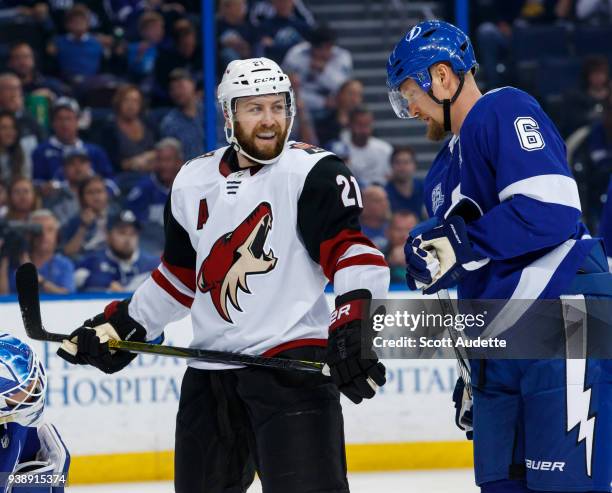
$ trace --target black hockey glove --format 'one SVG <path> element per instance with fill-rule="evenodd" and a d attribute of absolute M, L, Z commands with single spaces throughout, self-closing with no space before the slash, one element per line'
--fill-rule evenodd
<path fill-rule="evenodd" d="M 88 364 L 98 368 L 104 372 L 110 374 L 114 373 L 124 368 L 136 357 L 135 353 L 111 350 L 108 345 L 108 339 L 137 341 L 141 342 L 145 341 L 146 331 L 143 326 L 130 317 L 128 313 L 129 298 L 120 302 L 114 301 L 105 307 L 104 312 L 88 320 L 71 334 L 69 340 L 64 340 L 57 352 L 60 357 L 73 364 Z"/>
<path fill-rule="evenodd" d="M 454 389 L 452 398 L 455 406 L 455 422 L 458 428 L 465 432 L 468 440 L 473 440 L 473 425 L 472 400 L 467 393 L 463 379 L 460 377 L 457 381 Z"/>
<path fill-rule="evenodd" d="M 362 289 L 349 292 L 337 297 L 335 303 L 337 309 L 333 312 L 329 332 L 326 362 L 330 369 L 330 375 L 340 391 L 356 404 L 375 395 L 377 388 L 386 382 L 384 365 L 380 363 L 371 345 L 371 326 L 368 319 L 371 295 L 368 290 Z"/>

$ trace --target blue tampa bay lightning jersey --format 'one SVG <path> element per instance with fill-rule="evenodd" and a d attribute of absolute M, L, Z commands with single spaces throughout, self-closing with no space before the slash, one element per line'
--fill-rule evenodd
<path fill-rule="evenodd" d="M 479 217 L 468 224 L 469 237 L 484 266 L 470 273 L 459 282 L 458 290 L 460 298 L 517 299 L 556 298 L 564 292 L 597 240 L 590 239 L 584 226 L 580 221 L 581 209 L 577 186 L 568 167 L 564 142 L 549 118 L 531 95 L 515 88 L 505 87 L 491 91 L 480 98 L 465 118 L 458 136 L 454 136 L 438 154 L 426 178 L 425 199 L 429 215 L 442 218 L 464 198 L 478 210 Z"/>

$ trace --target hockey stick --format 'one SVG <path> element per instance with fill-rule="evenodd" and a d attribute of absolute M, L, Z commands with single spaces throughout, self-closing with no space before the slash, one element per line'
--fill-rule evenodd
<path fill-rule="evenodd" d="M 453 341 L 453 347 L 458 366 L 459 373 L 464 383 L 467 392 L 470 399 L 472 398 L 471 371 L 467 357 L 467 353 L 465 356 L 458 350 L 457 343 L 458 338 L 454 331 L 454 327 L 450 326 L 447 329 L 450 336 Z M 437 294 L 443 315 L 452 315 L 454 319 L 455 313 L 448 289 L 441 289 Z"/>
<path fill-rule="evenodd" d="M 168 346 L 139 342 L 116 340 L 111 339 L 107 342 L 112 349 L 182 358 L 190 358 L 208 362 L 237 364 L 287 370 L 294 370 L 318 373 L 328 374 L 329 368 L 321 362 L 285 359 L 203 349 Z M 70 335 L 50 332 L 43 327 L 40 308 L 38 277 L 38 271 L 33 263 L 25 263 L 18 268 L 16 274 L 16 284 L 19 304 L 26 333 L 32 339 L 41 341 L 58 342 L 68 339 Z"/>

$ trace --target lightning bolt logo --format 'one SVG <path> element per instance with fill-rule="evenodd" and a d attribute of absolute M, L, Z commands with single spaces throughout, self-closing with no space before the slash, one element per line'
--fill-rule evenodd
<path fill-rule="evenodd" d="M 591 388 L 585 388 L 583 383 L 586 371 L 586 359 L 572 359 L 566 361 L 567 395 L 567 432 L 578 426 L 578 438 L 577 443 L 585 441 L 585 448 L 587 475 L 591 478 L 592 455 L 595 423 L 596 419 L 595 416 L 589 418 L 589 411 L 591 395 Z"/>
<path fill-rule="evenodd" d="M 577 445 L 584 441 L 587 476 L 592 477 L 592 457 L 596 416 L 589 417 L 591 394 L 591 389 L 586 387 L 586 377 L 587 361 L 586 357 L 587 339 L 587 310 L 584 295 L 561 296 L 566 337 L 566 379 L 567 433 L 578 426 L 578 434 Z"/>

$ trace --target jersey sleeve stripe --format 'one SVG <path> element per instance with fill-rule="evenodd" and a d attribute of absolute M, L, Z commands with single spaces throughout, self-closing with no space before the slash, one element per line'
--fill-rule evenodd
<path fill-rule="evenodd" d="M 338 261 L 347 251 L 352 245 L 364 245 L 375 249 L 374 245 L 361 231 L 348 229 L 344 229 L 332 238 L 324 241 L 320 245 L 320 258 L 319 262 L 327 278 L 332 281 L 337 268 Z"/>
<path fill-rule="evenodd" d="M 158 266 L 159 271 L 177 290 L 190 297 L 194 297 L 195 292 L 183 284 L 183 282 L 170 271 L 164 263 L 163 263 Z"/>
<path fill-rule="evenodd" d="M 345 252 L 338 260 L 339 262 L 351 257 L 358 255 L 367 254 L 372 254 L 382 256 L 382 253 L 378 250 L 367 245 L 357 244 L 350 246 Z"/>
<path fill-rule="evenodd" d="M 543 175 L 535 176 L 520 180 L 504 188 L 499 194 L 499 199 L 502 202 L 510 198 L 514 195 L 523 195 L 538 201 L 566 206 L 581 210 L 580 200 L 577 185 L 574 179 L 568 176 L 556 174 Z"/>
<path fill-rule="evenodd" d="M 171 264 L 167 262 L 165 258 L 162 258 L 162 263 L 164 267 L 192 292 L 195 292 L 195 269 L 191 269 L 183 267 L 179 267 Z"/>
<path fill-rule="evenodd" d="M 344 268 L 352 266 L 362 265 L 372 265 L 384 267 L 388 267 L 387 263 L 382 255 L 372 254 L 364 254 L 352 256 L 343 260 L 339 261 L 336 267 L 336 272 Z"/>
<path fill-rule="evenodd" d="M 180 304 L 188 308 L 193 304 L 194 298 L 186 295 L 182 293 L 157 269 L 152 272 L 151 276 L 158 286 L 159 286 L 165 291 Z"/>
<path fill-rule="evenodd" d="M 366 289 L 370 291 L 373 299 L 383 299 L 387 297 L 390 279 L 390 269 L 386 266 L 367 264 L 365 265 L 359 265 L 347 266 L 337 271 L 334 277 L 333 285 L 335 294 L 338 296 L 357 289 Z"/>

